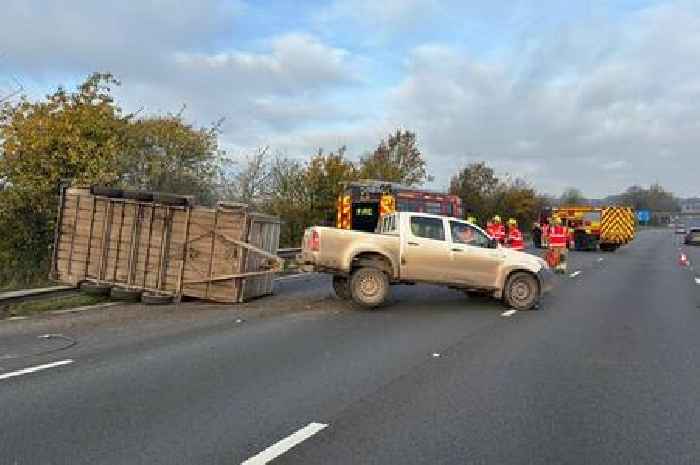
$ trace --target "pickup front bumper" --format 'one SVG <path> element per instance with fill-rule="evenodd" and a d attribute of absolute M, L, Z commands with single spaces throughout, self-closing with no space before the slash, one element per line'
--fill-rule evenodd
<path fill-rule="evenodd" d="M 553 289 L 554 277 L 554 273 L 552 269 L 548 267 L 542 267 L 537 273 L 537 277 L 539 281 L 540 285 L 540 294 L 542 295 L 549 292 Z"/>

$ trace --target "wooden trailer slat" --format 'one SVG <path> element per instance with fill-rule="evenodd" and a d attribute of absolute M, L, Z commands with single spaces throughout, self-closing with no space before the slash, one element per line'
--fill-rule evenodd
<path fill-rule="evenodd" d="M 75 215 L 71 235 L 70 250 L 68 260 L 68 270 L 67 272 L 70 276 L 71 272 L 72 258 L 76 232 L 76 228 L 78 221 L 79 215 L 79 211 L 80 197 L 77 197 L 77 204 L 75 210 Z"/>

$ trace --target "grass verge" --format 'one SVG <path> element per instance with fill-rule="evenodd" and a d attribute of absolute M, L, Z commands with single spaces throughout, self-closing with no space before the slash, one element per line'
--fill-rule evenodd
<path fill-rule="evenodd" d="M 4 312 L 0 310 L 0 318 L 5 317 L 24 316 L 49 311 L 68 309 L 97 304 L 109 301 L 109 298 L 104 296 L 94 296 L 79 294 L 37 300 L 33 300 L 11 304 L 5 307 Z"/>

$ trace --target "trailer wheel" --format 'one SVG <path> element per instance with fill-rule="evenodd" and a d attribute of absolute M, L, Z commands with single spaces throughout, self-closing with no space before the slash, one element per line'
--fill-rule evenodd
<path fill-rule="evenodd" d="M 353 274 L 350 281 L 350 290 L 354 301 L 361 306 L 368 308 L 374 308 L 379 306 L 384 303 L 389 293 L 389 281 L 387 275 L 382 271 L 376 268 L 367 267 L 363 267 L 356 270 Z"/>
<path fill-rule="evenodd" d="M 150 293 L 152 292 L 144 292 L 141 296 L 141 302 L 147 305 L 160 305 L 169 304 L 173 302 L 173 295 Z"/>
<path fill-rule="evenodd" d="M 539 298 L 539 284 L 537 280 L 532 274 L 525 272 L 514 272 L 508 279 L 503 294 L 503 300 L 506 305 L 519 311 L 526 310 L 530 310 L 536 308 Z"/>
<path fill-rule="evenodd" d="M 352 294 L 351 292 L 348 278 L 343 276 L 334 275 L 332 281 L 333 288 L 335 293 L 337 297 L 343 300 L 348 300 L 352 298 Z"/>
<path fill-rule="evenodd" d="M 136 302 L 140 301 L 142 292 L 141 290 L 130 289 L 119 287 L 112 287 L 110 294 L 110 297 L 115 300 L 126 302 Z"/>
<path fill-rule="evenodd" d="M 105 297 L 110 295 L 111 286 L 109 285 L 94 283 L 87 281 L 80 284 L 80 291 L 87 295 L 94 296 L 105 296 Z"/>
<path fill-rule="evenodd" d="M 153 201 L 154 193 L 149 191 L 137 190 L 123 190 L 123 197 L 127 199 L 136 200 L 138 201 L 149 202 Z"/>

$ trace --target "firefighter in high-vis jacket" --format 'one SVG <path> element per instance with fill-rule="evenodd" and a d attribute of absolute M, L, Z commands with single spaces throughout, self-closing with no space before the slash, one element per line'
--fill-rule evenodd
<path fill-rule="evenodd" d="M 466 219 L 467 223 L 468 223 L 472 225 L 477 225 L 477 221 L 476 217 L 472 216 L 470 216 Z"/>
<path fill-rule="evenodd" d="M 501 221 L 500 215 L 495 215 L 490 225 L 488 232 L 490 236 L 496 239 L 499 243 L 504 244 L 506 239 L 506 233 L 505 228 Z"/>
<path fill-rule="evenodd" d="M 522 232 L 518 229 L 517 222 L 515 218 L 510 218 L 508 222 L 509 228 L 508 226 L 507 244 L 511 249 L 518 250 L 524 250 L 524 244 Z"/>
<path fill-rule="evenodd" d="M 568 232 L 567 228 L 562 225 L 562 220 L 555 216 L 552 220 L 552 224 L 549 230 L 549 245 L 550 251 L 553 255 L 552 260 L 555 265 L 555 271 L 562 273 L 566 272 L 567 266 L 567 252 Z"/>

